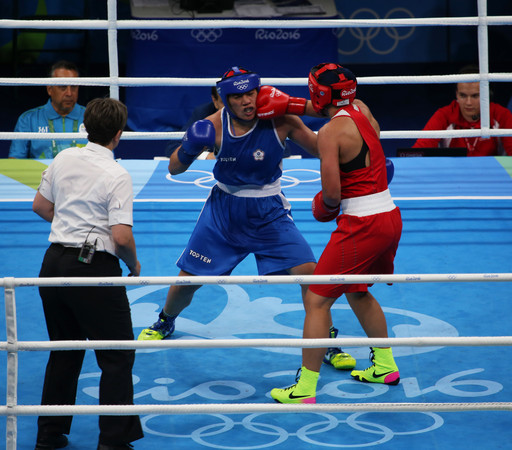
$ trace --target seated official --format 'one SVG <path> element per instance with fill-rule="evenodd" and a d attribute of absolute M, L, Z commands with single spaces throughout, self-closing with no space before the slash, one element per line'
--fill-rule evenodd
<path fill-rule="evenodd" d="M 50 98 L 45 105 L 26 111 L 19 117 L 14 130 L 16 132 L 37 132 L 42 133 L 69 132 L 79 132 L 83 125 L 85 107 L 77 104 L 78 96 L 78 86 L 67 86 L 57 85 L 55 86 L 47 86 L 47 91 Z M 13 140 L 9 152 L 9 158 L 53 159 L 61 150 L 72 147 L 84 146 L 88 140 Z M 75 64 L 65 61 L 59 61 L 53 65 L 50 71 L 50 77 L 78 77 L 79 73 Z"/>
<path fill-rule="evenodd" d="M 426 124 L 423 130 L 446 130 L 469 129 L 480 129 L 480 82 L 470 82 L 468 83 L 456 83 L 456 98 L 448 105 L 438 109 Z M 512 137 L 490 137 L 486 138 L 477 136 L 478 137 L 466 137 L 438 139 L 419 138 L 412 147 L 418 148 L 437 147 L 446 148 L 467 147 L 467 156 L 488 156 L 507 155 L 512 156 Z M 490 127 L 494 129 L 512 128 L 512 112 L 499 104 L 491 102 L 489 111 L 490 117 Z M 478 68 L 474 66 L 469 66 L 458 72 L 461 74 L 478 73 Z"/>

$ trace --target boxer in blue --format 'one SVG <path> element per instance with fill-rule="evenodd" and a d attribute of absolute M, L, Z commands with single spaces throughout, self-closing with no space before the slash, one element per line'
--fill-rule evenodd
<path fill-rule="evenodd" d="M 286 141 L 287 137 L 317 157 L 316 136 L 295 114 L 305 109 L 305 102 L 289 102 L 287 114 L 271 120 L 259 120 L 256 113 L 256 101 L 260 88 L 260 76 L 238 66 L 227 71 L 216 85 L 225 107 L 206 118 L 196 122 L 186 131 L 181 146 L 170 156 L 169 171 L 173 176 L 186 171 L 198 155 L 208 148 L 214 148 L 216 162 L 213 171 L 217 183 L 212 189 L 186 247 L 177 263 L 181 276 L 228 276 L 238 264 L 251 253 L 255 255 L 259 275 L 282 273 L 296 275 L 309 275 L 313 273 L 316 263 L 313 253 L 292 219 L 290 205 L 281 191 L 282 160 Z M 190 303 L 200 285 L 172 285 L 168 292 L 166 302 L 155 323 L 140 333 L 138 340 L 162 340 L 173 333 L 175 319 Z M 339 369 L 351 369 L 356 366 L 354 358 L 338 348 L 330 348 L 324 361 Z M 331 336 L 335 337 L 337 330 L 332 328 Z M 301 286 L 303 296 L 308 286 Z"/>

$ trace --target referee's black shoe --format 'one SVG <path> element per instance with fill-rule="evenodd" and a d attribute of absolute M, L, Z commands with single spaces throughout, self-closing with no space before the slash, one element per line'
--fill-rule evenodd
<path fill-rule="evenodd" d="M 43 434 L 38 437 L 36 444 L 35 450 L 51 450 L 63 448 L 68 445 L 68 440 L 66 436 L 62 434 L 53 434 L 47 435 Z"/>

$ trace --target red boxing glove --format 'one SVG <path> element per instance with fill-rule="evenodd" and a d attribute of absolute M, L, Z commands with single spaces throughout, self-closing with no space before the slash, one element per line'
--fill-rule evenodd
<path fill-rule="evenodd" d="M 330 207 L 326 205 L 323 199 L 323 194 L 320 190 L 313 199 L 312 204 L 312 212 L 315 219 L 320 222 L 326 222 L 330 221 L 334 219 L 339 215 L 340 209 L 340 205 L 334 208 Z"/>
<path fill-rule="evenodd" d="M 269 119 L 282 116 L 286 114 L 303 115 L 305 112 L 307 100 L 304 98 L 291 97 L 287 94 L 271 86 L 263 85 L 260 89 L 258 95 L 256 104 L 257 108 L 257 116 L 261 119 Z"/>

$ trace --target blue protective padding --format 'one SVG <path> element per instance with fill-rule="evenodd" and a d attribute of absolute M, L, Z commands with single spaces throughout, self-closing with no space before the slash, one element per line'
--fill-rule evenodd
<path fill-rule="evenodd" d="M 471 441 L 471 448 L 508 448 L 510 443 L 510 411 L 494 412 L 481 411 L 431 412 L 364 412 L 330 413 L 142 415 L 145 437 L 134 443 L 137 450 L 171 447 L 178 450 L 217 448 L 228 449 L 254 447 L 271 450 L 304 450 L 343 447 L 397 450 L 445 448 L 464 450 Z M 390 187 L 403 216 L 403 233 L 395 261 L 396 274 L 447 273 L 487 273 L 510 272 L 512 213 L 512 179 L 494 158 L 394 158 L 395 177 Z M 300 349 L 288 348 L 138 350 L 133 371 L 136 404 L 173 405 L 215 403 L 272 403 L 270 389 L 292 385 L 301 360 Z M 317 403 L 471 403 L 512 401 L 512 386 L 508 377 L 512 348 L 505 346 L 447 347 L 395 347 L 393 351 L 402 377 L 399 385 L 390 387 L 353 382 L 349 374 L 323 365 L 317 392 Z M 384 309 L 390 337 L 511 336 L 509 318 L 512 313 L 509 282 L 450 282 L 442 283 L 415 283 L 375 284 L 371 291 Z M 119 161 L 131 172 L 138 197 L 134 204 L 134 234 L 143 276 L 172 276 L 179 273 L 175 263 L 186 244 L 209 189 L 212 161 L 197 161 L 178 183 L 165 178 L 167 162 L 139 161 Z M 177 318 L 174 339 L 300 338 L 304 312 L 298 285 L 213 285 L 200 288 L 190 306 Z M 1 277 L 37 277 L 51 226 L 31 211 L 31 201 L 7 201 L 3 187 L 14 185 L 0 177 L 0 268 Z M 285 160 L 285 191 L 291 200 L 294 220 L 318 259 L 336 224 L 316 222 L 312 217 L 309 198 L 318 191 L 318 161 Z M 42 305 L 36 286 L 16 287 L 18 341 L 47 341 Z M 18 404 L 39 405 L 48 352 L 19 352 Z M 155 320 L 165 301 L 168 286 L 129 286 L 128 290 L 135 336 Z M 77 404 L 97 404 L 99 370 L 92 351 L 87 351 L 77 394 Z M 75 416 L 69 438 L 73 449 L 85 450 L 96 444 L 97 416 Z M 360 325 L 342 296 L 332 307 L 333 323 L 340 329 L 339 337 L 365 337 Z M 17 420 L 17 448 L 34 448 L 37 429 L 37 417 L 20 415 Z M 368 347 L 342 348 L 356 357 L 358 370 L 368 367 Z M 232 275 L 251 275 L 257 273 L 254 258 L 250 255 L 236 269 Z M 0 398 L 6 399 L 6 351 L 0 353 Z M 6 340 L 4 314 L 0 309 L 0 340 Z M 469 199 L 470 195 L 502 196 L 494 200 Z M 462 200 L 438 200 L 436 196 L 463 195 Z M 0 423 L 0 448 L 5 435 L 6 420 Z M 129 273 L 122 263 L 124 277 Z"/>

